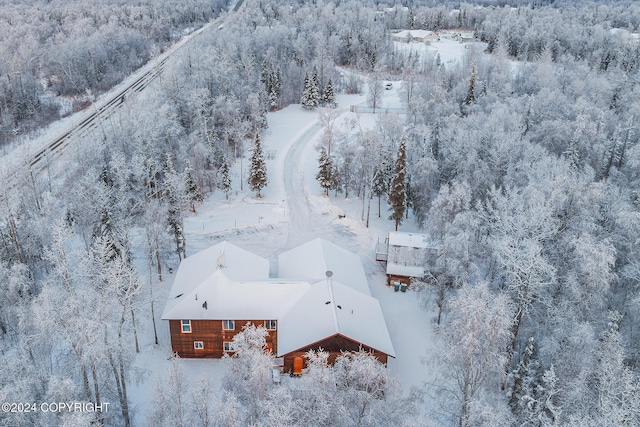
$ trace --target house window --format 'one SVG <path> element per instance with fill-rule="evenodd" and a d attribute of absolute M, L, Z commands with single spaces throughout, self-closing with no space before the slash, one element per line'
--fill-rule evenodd
<path fill-rule="evenodd" d="M 276 330 L 277 328 L 277 321 L 275 320 L 265 320 L 265 328 L 268 330 Z"/>
<path fill-rule="evenodd" d="M 223 342 L 223 348 L 224 352 L 231 352 L 235 351 L 234 349 L 233 342 Z"/>
<path fill-rule="evenodd" d="M 184 333 L 190 333 L 192 332 L 191 325 L 191 320 L 181 320 L 181 332 Z"/>
<path fill-rule="evenodd" d="M 199 350 L 205 349 L 204 348 L 204 346 L 203 341 L 194 341 L 194 349 Z"/>
<path fill-rule="evenodd" d="M 232 320 L 223 320 L 222 323 L 222 329 L 225 330 L 235 330 L 235 322 Z"/>

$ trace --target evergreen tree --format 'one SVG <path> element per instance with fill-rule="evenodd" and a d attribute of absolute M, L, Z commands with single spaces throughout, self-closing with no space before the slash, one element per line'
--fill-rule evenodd
<path fill-rule="evenodd" d="M 186 238 L 184 232 L 184 224 L 182 212 L 182 206 L 180 194 L 180 189 L 178 183 L 177 175 L 171 159 L 168 155 L 167 160 L 165 174 L 166 178 L 165 187 L 165 195 L 168 207 L 167 216 L 167 220 L 169 227 L 172 232 L 176 246 L 176 251 L 180 261 L 186 256 Z"/>
<path fill-rule="evenodd" d="M 406 205 L 406 200 L 407 196 L 406 191 L 406 177 L 407 173 L 406 152 L 406 139 L 403 135 L 399 148 L 395 166 L 395 173 L 391 182 L 389 192 L 389 202 L 392 213 L 388 218 L 395 221 L 395 230 L 397 231 L 404 217 L 404 212 Z"/>
<path fill-rule="evenodd" d="M 310 81 L 311 87 L 311 95 L 315 102 L 315 106 L 318 106 L 320 101 L 320 85 L 319 83 L 317 70 L 314 66 L 312 73 L 312 76 Z"/>
<path fill-rule="evenodd" d="M 324 195 L 327 196 L 329 195 L 329 190 L 332 186 L 332 182 L 333 178 L 332 175 L 333 167 L 331 159 L 328 155 L 326 149 L 322 146 L 319 159 L 319 170 L 315 177 L 320 184 L 324 191 Z"/>
<path fill-rule="evenodd" d="M 191 166 L 189 161 L 187 160 L 185 165 L 184 178 L 186 189 L 187 197 L 189 201 L 191 210 L 194 214 L 196 212 L 195 205 L 197 203 L 201 203 L 203 200 L 203 196 L 193 176 Z"/>
<path fill-rule="evenodd" d="M 323 103 L 328 106 L 333 107 L 335 106 L 335 96 L 332 85 L 332 81 L 329 77 L 329 79 L 325 87 L 323 95 Z"/>
<path fill-rule="evenodd" d="M 301 99 L 301 103 L 303 107 L 308 109 L 312 109 L 318 106 L 320 101 L 319 85 L 318 81 L 317 72 L 315 67 L 311 78 L 308 77 L 308 73 L 305 77 L 304 89 L 303 94 Z"/>
<path fill-rule="evenodd" d="M 266 58 L 262 63 L 260 75 L 260 80 L 264 85 L 268 92 L 269 90 L 271 85 L 270 84 L 270 68 L 267 63 Z"/>
<path fill-rule="evenodd" d="M 272 87 L 269 93 L 269 106 L 272 111 L 276 109 L 278 96 L 276 92 L 275 87 Z"/>
<path fill-rule="evenodd" d="M 314 108 L 311 92 L 311 87 L 310 80 L 308 76 L 309 75 L 305 75 L 304 87 L 303 92 L 301 99 L 301 103 L 303 107 L 307 109 L 311 109 Z"/>
<path fill-rule="evenodd" d="M 98 241 L 102 241 L 107 249 L 108 259 L 112 261 L 117 258 L 130 259 L 130 255 L 128 246 L 127 239 L 121 237 L 122 232 L 117 225 L 117 219 L 118 215 L 116 206 L 115 196 L 114 181 L 107 161 L 100 174 L 100 181 L 101 197 L 98 198 L 100 205 L 100 220 L 94 227 L 92 238 L 93 245 Z"/>
<path fill-rule="evenodd" d="M 535 357 L 534 338 L 530 337 L 517 367 L 511 375 L 513 379 L 513 383 L 509 395 L 509 405 L 514 415 L 523 417 L 526 411 L 526 407 L 529 406 L 531 398 L 535 397 L 535 392 L 538 373 L 538 364 Z"/>
<path fill-rule="evenodd" d="M 221 176 L 221 189 L 225 193 L 225 197 L 228 201 L 228 194 L 231 189 L 231 181 L 229 173 L 229 165 L 227 160 L 225 159 L 222 165 L 220 170 Z"/>
<path fill-rule="evenodd" d="M 380 208 L 381 210 L 381 197 L 387 193 L 389 186 L 389 179 L 385 172 L 386 167 L 384 159 L 382 164 L 378 165 L 374 173 L 373 185 L 372 189 L 374 194 L 378 199 L 378 219 L 381 215 Z"/>
<path fill-rule="evenodd" d="M 432 127 L 430 143 L 432 155 L 435 160 L 438 161 L 440 153 L 440 124 L 438 120 Z"/>
<path fill-rule="evenodd" d="M 465 105 L 469 105 L 476 101 L 475 100 L 475 87 L 477 82 L 476 79 L 476 67 L 475 62 L 472 66 L 471 74 L 468 91 L 467 96 L 465 100 Z"/>
<path fill-rule="evenodd" d="M 265 159 L 262 150 L 262 146 L 259 134 L 256 134 L 255 143 L 251 159 L 250 176 L 249 174 L 248 183 L 252 191 L 256 191 L 256 197 L 261 198 L 261 191 L 267 184 L 267 173 Z"/>
<path fill-rule="evenodd" d="M 282 90 L 282 76 L 280 68 L 277 68 L 276 72 L 274 86 L 276 95 L 278 98 L 281 94 Z"/>

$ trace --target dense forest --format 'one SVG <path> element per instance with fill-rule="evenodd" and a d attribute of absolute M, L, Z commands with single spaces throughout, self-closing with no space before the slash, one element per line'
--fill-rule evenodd
<path fill-rule="evenodd" d="M 222 27 L 200 37 L 170 75 L 133 102 L 130 112 L 102 130 L 102 137 L 85 136 L 70 164 L 53 179 L 19 163 L 7 165 L 0 180 L 0 401 L 110 401 L 114 408 L 102 419 L 96 414 L 0 414 L 0 425 L 131 425 L 127 387 L 138 375 L 130 366 L 138 347 L 137 321 L 153 316 L 153 284 L 162 279 L 167 258 L 181 259 L 185 252 L 184 215 L 210 192 L 229 191 L 229 167 L 266 127 L 266 112 L 301 102 L 306 80 L 316 79 L 321 92 L 364 93 L 374 102 L 377 83 L 390 78 L 403 81 L 401 92 L 408 114 L 378 114 L 376 131 L 346 134 L 331 128 L 331 110 L 321 113 L 335 178 L 326 187 L 350 197 L 389 197 L 397 153 L 406 143 L 405 216 L 397 221 L 414 221 L 443 244 L 435 267 L 415 286 L 435 298 L 442 315 L 436 326 L 442 350 L 428 359 L 440 377 L 404 400 L 389 388 L 364 395 L 353 392 L 359 382 L 344 380 L 342 389 L 323 389 L 297 406 L 281 404 L 293 397 L 263 400 L 242 390 L 242 381 L 227 381 L 222 403 L 206 425 L 300 425 L 315 418 L 331 425 L 330 409 L 316 403 L 338 395 L 343 408 L 363 401 L 377 412 L 349 418 L 346 425 L 377 425 L 372 414 L 387 414 L 386 425 L 426 425 L 619 426 L 640 424 L 640 158 L 638 119 L 640 112 L 640 46 L 615 28 L 640 33 L 640 4 L 633 2 L 508 2 L 484 2 L 485 8 L 465 3 L 405 2 L 408 7 L 383 2 L 248 0 Z M 0 142 L 12 138 L 15 127 L 30 129 L 57 118 L 58 110 L 42 96 L 45 87 L 65 96 L 106 90 L 160 50 L 186 27 L 200 25 L 219 13 L 223 2 L 139 2 L 116 0 L 91 3 L 54 1 L 1 2 Z M 473 29 L 489 55 L 471 50 L 458 67 L 443 66 L 437 56 L 417 55 L 395 48 L 388 35 L 392 29 Z M 393 386 L 385 375 L 355 356 L 340 369 L 345 376 L 356 362 L 369 367 L 373 384 Z M 157 424 L 175 425 L 171 405 L 158 406 Z M 246 358 L 235 363 L 264 363 L 249 345 Z M 184 419 L 195 420 L 198 413 L 186 407 L 176 409 Z M 313 379 L 327 374 L 318 362 Z M 165 384 L 181 378 L 178 367 Z M 172 389 L 157 390 L 169 402 Z"/>
<path fill-rule="evenodd" d="M 180 2 L 154 1 L 103 0 L 94 2 L 53 0 L 55 1 L 0 1 L 0 77 L 0 146 L 18 135 L 41 126 L 70 112 L 49 95 L 64 95 L 77 98 L 70 110 L 81 108 L 92 101 L 92 97 L 110 88 L 180 37 L 185 29 L 201 26 L 220 13 L 227 1 L 197 0 Z"/>

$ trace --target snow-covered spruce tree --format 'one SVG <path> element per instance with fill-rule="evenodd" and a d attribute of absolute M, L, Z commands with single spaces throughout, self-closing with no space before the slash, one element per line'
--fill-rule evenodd
<path fill-rule="evenodd" d="M 184 174 L 184 179 L 186 188 L 187 196 L 190 206 L 190 210 L 194 213 L 196 212 L 195 205 L 197 203 L 201 203 L 203 200 L 203 196 L 197 184 L 193 175 L 191 166 L 189 160 L 186 160 Z"/>
<path fill-rule="evenodd" d="M 95 199 L 98 205 L 100 212 L 100 220 L 95 224 L 92 236 L 92 242 L 95 243 L 99 238 L 108 243 L 109 251 L 109 258 L 112 260 L 118 257 L 130 260 L 130 254 L 129 241 L 123 216 L 121 211 L 118 207 L 115 185 L 112 172 L 107 161 L 101 172 L 98 185 L 95 194 Z"/>
<path fill-rule="evenodd" d="M 267 184 L 267 173 L 265 160 L 262 149 L 261 139 L 259 134 L 256 134 L 255 143 L 252 153 L 251 159 L 250 174 L 248 179 L 248 183 L 252 191 L 256 192 L 256 197 L 261 198 L 261 191 Z"/>
<path fill-rule="evenodd" d="M 311 95 L 310 80 L 307 73 L 307 75 L 305 75 L 304 86 L 304 87 L 301 99 L 301 104 L 303 108 L 310 109 L 314 108 L 314 107 Z"/>
<path fill-rule="evenodd" d="M 269 92 L 269 107 L 271 111 L 275 110 L 277 106 L 277 102 L 278 96 L 274 87 L 273 86 Z"/>
<path fill-rule="evenodd" d="M 319 106 L 321 98 L 320 89 L 320 84 L 318 79 L 318 75 L 316 67 L 314 67 L 312 72 L 312 76 L 310 80 L 310 82 L 311 96 L 314 101 L 315 106 Z"/>
<path fill-rule="evenodd" d="M 282 92 L 282 76 L 281 69 L 278 67 L 276 71 L 274 85 L 275 92 L 278 98 L 280 96 Z"/>
<path fill-rule="evenodd" d="M 325 197 L 329 195 L 329 190 L 332 184 L 332 177 L 333 167 L 331 159 L 328 155 L 326 150 L 323 146 L 321 148 L 320 156 L 318 160 L 319 164 L 319 170 L 315 178 L 320 184 L 323 189 Z"/>
<path fill-rule="evenodd" d="M 323 102 L 324 105 L 332 108 L 335 107 L 336 102 L 335 101 L 335 96 L 333 88 L 332 80 L 329 78 L 324 90 L 322 98 Z"/>
<path fill-rule="evenodd" d="M 376 165 L 376 169 L 374 173 L 373 188 L 372 187 L 373 195 L 378 198 L 378 218 L 382 217 L 381 216 L 381 197 L 387 193 L 389 186 L 389 179 L 385 172 L 385 160 L 383 159 L 381 164 Z"/>
<path fill-rule="evenodd" d="M 334 195 L 336 198 L 338 193 L 342 193 L 344 184 L 342 175 L 341 175 L 339 166 L 333 162 L 332 167 L 331 177 L 332 177 L 330 190 L 334 190 Z"/>
<path fill-rule="evenodd" d="M 389 191 L 389 202 L 392 213 L 388 218 L 395 221 L 395 230 L 397 231 L 404 217 L 404 210 L 406 206 L 406 176 L 407 172 L 406 153 L 406 139 L 403 135 L 399 148 L 395 166 L 395 173 L 391 181 Z"/>
<path fill-rule="evenodd" d="M 475 89 L 477 81 L 476 74 L 476 66 L 474 62 L 472 65 L 471 75 L 468 89 L 464 104 L 466 105 L 470 105 L 475 102 L 476 97 L 475 96 Z"/>
<path fill-rule="evenodd" d="M 301 103 L 304 108 L 311 109 L 316 108 L 319 104 L 320 96 L 317 77 L 317 73 L 314 68 L 314 74 L 311 79 L 306 74 L 305 79 L 303 94 L 301 99 Z"/>
<path fill-rule="evenodd" d="M 227 160 L 225 159 L 221 166 L 220 171 L 221 176 L 220 189 L 225 193 L 225 197 L 228 201 L 228 195 L 231 188 L 230 170 L 229 165 Z"/>
<path fill-rule="evenodd" d="M 508 394 L 509 400 L 509 405 L 514 415 L 522 421 L 525 416 L 527 409 L 531 409 L 531 400 L 535 395 L 535 390 L 539 375 L 538 371 L 539 365 L 535 355 L 534 337 L 530 337 L 524 350 L 517 368 L 510 374 L 512 382 L 511 389 Z"/>
<path fill-rule="evenodd" d="M 165 195 L 168 207 L 167 220 L 170 229 L 171 229 L 176 247 L 176 252 L 180 261 L 186 256 L 186 237 L 184 231 L 184 222 L 182 210 L 180 183 L 171 159 L 169 155 L 167 158 L 165 173 L 166 177 L 165 188 Z"/>

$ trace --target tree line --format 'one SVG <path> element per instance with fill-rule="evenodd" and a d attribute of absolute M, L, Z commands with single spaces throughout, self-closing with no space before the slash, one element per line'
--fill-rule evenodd
<path fill-rule="evenodd" d="M 199 27 L 218 15 L 227 6 L 224 0 L 213 1 L 195 0 L 183 2 L 134 2 L 123 0 L 110 0 L 94 2 L 74 1 L 39 1 L 4 1 L 0 13 L 0 31 L 3 35 L 0 45 L 2 56 L 0 68 L 0 145 L 6 144 L 17 136 L 41 127 L 75 110 L 85 107 L 92 99 L 115 85 L 184 34 L 184 29 Z M 74 99 L 71 106 L 62 108 L 60 95 Z"/>

